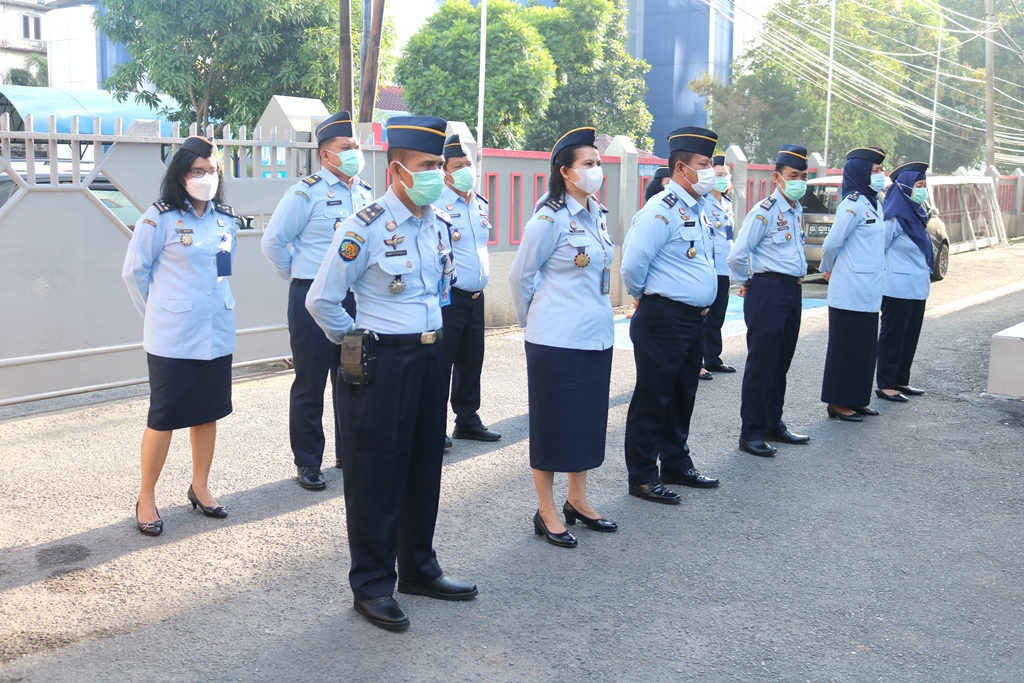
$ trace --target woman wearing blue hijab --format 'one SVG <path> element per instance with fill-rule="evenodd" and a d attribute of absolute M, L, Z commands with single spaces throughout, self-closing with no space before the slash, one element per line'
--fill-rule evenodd
<path fill-rule="evenodd" d="M 926 173 L 928 164 L 917 162 L 903 165 L 889 174 L 893 182 L 885 198 L 883 207 L 886 227 L 885 265 L 876 379 L 878 397 L 889 401 L 907 402 L 906 395 L 920 395 L 925 392 L 909 386 L 911 364 L 915 355 L 930 287 L 930 278 L 934 265 L 934 248 L 927 229 L 928 215 L 923 203 L 927 197 Z"/>
<path fill-rule="evenodd" d="M 829 334 L 821 397 L 827 405 L 828 415 L 843 421 L 862 422 L 862 415 L 878 415 L 869 405 L 876 359 L 879 313 L 882 300 L 885 236 L 882 209 L 878 204 L 877 193 L 884 189 L 885 176 L 882 167 L 886 153 L 878 148 L 857 148 L 848 153 L 844 169 L 842 191 L 843 199 L 837 208 L 834 222 L 823 244 L 820 268 L 828 282 Z"/>

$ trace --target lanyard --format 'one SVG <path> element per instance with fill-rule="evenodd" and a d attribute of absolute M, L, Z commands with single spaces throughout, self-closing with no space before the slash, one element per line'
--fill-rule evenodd
<path fill-rule="evenodd" d="M 586 230 L 598 243 L 602 249 L 603 255 L 603 268 L 607 269 L 609 266 L 609 260 L 605 241 L 601 238 L 598 230 L 590 225 L 589 221 L 582 217 L 585 215 L 589 218 L 594 218 L 586 207 L 584 211 L 578 214 Z"/>

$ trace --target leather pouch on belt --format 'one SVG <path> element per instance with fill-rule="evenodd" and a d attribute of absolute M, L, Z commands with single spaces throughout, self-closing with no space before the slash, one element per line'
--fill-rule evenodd
<path fill-rule="evenodd" d="M 361 386 L 369 385 L 373 380 L 376 361 L 375 350 L 375 335 L 367 330 L 354 330 L 345 334 L 341 346 L 341 365 L 343 381 L 347 384 Z"/>

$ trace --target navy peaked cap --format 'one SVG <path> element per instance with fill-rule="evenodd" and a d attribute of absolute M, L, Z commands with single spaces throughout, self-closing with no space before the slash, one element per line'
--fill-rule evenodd
<path fill-rule="evenodd" d="M 316 129 L 316 139 L 318 144 L 328 139 L 335 137 L 354 137 L 352 117 L 349 111 L 341 111 L 319 124 Z"/>
<path fill-rule="evenodd" d="M 800 171 L 807 170 L 808 166 L 808 152 L 804 146 L 786 144 L 781 146 L 776 161 L 776 165 L 784 165 Z"/>
<path fill-rule="evenodd" d="M 388 146 L 392 147 L 422 152 L 439 156 L 443 154 L 446 137 L 447 122 L 443 118 L 425 116 L 391 117 L 386 124 Z"/>
<path fill-rule="evenodd" d="M 675 129 L 669 134 L 668 139 L 671 152 L 688 152 L 712 158 L 718 141 L 718 134 L 708 129 L 692 126 Z"/>
<path fill-rule="evenodd" d="M 445 140 L 443 156 L 446 160 L 452 158 L 465 157 L 469 156 L 468 150 L 462 142 L 458 134 L 454 134 Z"/>

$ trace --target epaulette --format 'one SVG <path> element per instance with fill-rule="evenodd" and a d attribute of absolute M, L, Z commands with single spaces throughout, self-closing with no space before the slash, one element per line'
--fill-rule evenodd
<path fill-rule="evenodd" d="M 448 213 L 436 207 L 432 207 L 436 216 L 442 220 L 442 222 L 446 223 L 450 229 L 452 222 L 451 218 Z"/>
<path fill-rule="evenodd" d="M 556 212 L 566 207 L 566 203 L 564 199 L 555 199 L 551 198 L 544 202 L 543 205 L 547 207 Z"/>
<path fill-rule="evenodd" d="M 680 200 L 673 192 L 669 191 L 662 199 L 662 203 L 663 203 L 670 208 L 675 206 L 674 205 Z"/>
<path fill-rule="evenodd" d="M 158 201 L 153 204 L 160 214 L 166 213 L 170 211 L 174 208 L 171 205 L 164 201 Z"/>
<path fill-rule="evenodd" d="M 597 202 L 599 209 L 603 212 L 601 213 L 607 214 L 609 213 L 609 209 L 599 202 Z"/>
<path fill-rule="evenodd" d="M 488 200 L 482 195 L 478 192 L 474 192 L 478 200 L 479 201 L 486 205 L 489 204 Z"/>
<path fill-rule="evenodd" d="M 767 210 L 771 209 L 778 200 L 774 197 L 770 196 L 760 204 L 760 207 Z"/>
<path fill-rule="evenodd" d="M 859 191 L 855 191 L 851 193 L 845 198 L 855 201 L 859 199 L 860 195 Z"/>
<path fill-rule="evenodd" d="M 308 186 L 313 186 L 322 179 L 318 174 L 314 174 L 303 178 L 301 182 Z"/>
<path fill-rule="evenodd" d="M 362 187 L 368 190 L 372 191 L 372 187 L 367 183 L 361 179 L 358 179 L 358 184 Z"/>
<path fill-rule="evenodd" d="M 231 206 L 215 203 L 215 210 L 220 212 L 231 217 L 237 217 Z"/>
<path fill-rule="evenodd" d="M 367 206 L 362 210 L 356 213 L 356 215 L 365 225 L 369 225 L 371 223 L 383 214 L 385 210 L 379 203 L 374 203 Z"/>

